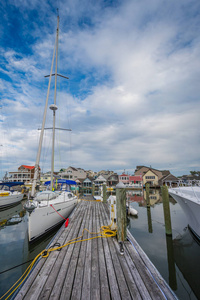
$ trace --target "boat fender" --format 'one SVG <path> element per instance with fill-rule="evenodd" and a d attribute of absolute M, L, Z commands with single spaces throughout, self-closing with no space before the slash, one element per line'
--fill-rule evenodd
<path fill-rule="evenodd" d="M 68 227 L 69 219 L 68 217 L 65 223 L 65 228 Z"/>

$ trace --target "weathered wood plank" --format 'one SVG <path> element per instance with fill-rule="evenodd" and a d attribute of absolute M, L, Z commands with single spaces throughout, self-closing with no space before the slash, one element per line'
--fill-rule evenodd
<path fill-rule="evenodd" d="M 129 252 L 129 254 L 134 261 L 136 267 L 149 293 L 153 299 L 162 299 L 160 291 L 158 287 L 155 283 L 153 279 L 153 277 L 149 276 L 149 273 L 146 267 L 140 257 L 139 258 L 136 252 L 133 248 L 131 244 L 127 243 L 126 247 Z"/>
<path fill-rule="evenodd" d="M 62 291 L 59 299 L 63 299 L 68 300 L 66 299 L 71 299 L 71 297 L 73 286 L 74 279 L 76 272 L 78 261 L 79 255 L 80 257 L 80 252 L 81 244 L 84 243 L 88 243 L 84 241 L 83 242 L 77 243 L 74 246 L 73 252 L 70 260 L 68 270 L 66 274 L 64 283 L 62 289 Z M 87 218 L 87 214 L 86 214 L 83 219 L 82 223 L 78 236 L 82 236 L 82 232 L 85 227 L 86 222 Z"/>
<path fill-rule="evenodd" d="M 97 239 L 93 239 L 91 244 L 92 250 L 92 254 L 91 259 L 92 257 L 91 264 L 91 299 L 101 300 L 100 299 L 100 288 L 99 269 L 98 250 L 98 243 Z M 97 229 L 98 210 L 100 209 L 99 204 L 101 203 L 97 202 L 93 202 L 92 204 L 94 208 L 94 210 L 92 222 L 92 232 L 97 233 L 99 230 L 99 228 Z M 96 236 L 96 235 L 97 234 L 93 235 Z"/>
<path fill-rule="evenodd" d="M 71 299 L 76 300 L 82 299 L 81 298 L 81 297 L 83 286 L 83 276 L 84 272 L 85 260 L 86 252 L 87 242 L 82 242 L 81 244 L 80 251 L 76 268 L 76 272 L 74 280 L 72 294 Z M 89 223 L 91 206 L 90 204 L 88 208 L 88 213 L 86 217 L 86 219 L 85 228 L 89 228 Z M 88 236 L 88 234 L 85 230 L 83 239 L 86 239 Z"/>
<path fill-rule="evenodd" d="M 75 244 L 70 244 L 72 245 L 69 245 L 63 249 L 63 253 L 60 253 L 56 262 L 58 269 L 58 274 L 56 278 L 54 278 L 54 284 L 53 288 L 51 292 L 51 299 L 60 299 L 60 295 L 62 292 L 63 285 L 65 278 L 69 265 L 70 260 L 72 256 Z M 84 212 L 86 210 L 80 210 L 79 213 L 79 217 L 74 224 L 72 233 L 68 236 L 68 240 L 65 243 L 70 240 L 78 236 L 79 236 L 80 228 L 83 220 Z"/>
<path fill-rule="evenodd" d="M 66 248 L 69 246 L 67 246 L 62 249 L 60 253 L 57 254 L 56 260 L 50 273 L 48 279 L 44 285 L 41 293 L 40 296 L 41 299 L 49 299 L 49 297 L 52 292 L 53 286 L 54 288 L 55 278 L 57 278 L 57 277 L 60 270 L 60 266 L 61 266 L 63 259 L 64 261 L 64 256 L 67 250 Z M 82 209 L 84 210 L 81 210 L 79 221 L 76 225 L 81 227 L 82 219 L 84 220 L 84 216 L 87 214 L 87 210 L 86 209 Z M 68 240 L 72 238 L 74 234 L 73 225 L 75 224 L 71 224 L 71 230 L 70 229 L 67 231 L 71 232 L 71 236 L 69 232 L 68 236 L 67 234 Z M 67 242 L 66 237 L 64 240 L 62 237 L 62 244 L 64 244 Z M 50 255 L 54 254 L 54 252 L 50 254 Z M 60 241 L 61 243 L 61 240 L 57 240 Z"/>
<path fill-rule="evenodd" d="M 164 293 L 169 300 L 177 299 L 173 292 L 169 287 L 166 282 L 158 271 L 152 263 L 146 254 L 133 237 L 129 231 L 130 230 L 127 230 L 127 234 L 128 238 L 132 243 L 137 251 L 137 256 L 140 256 L 145 265 L 146 265 Z"/>
<path fill-rule="evenodd" d="M 108 243 L 108 239 L 107 238 L 103 238 L 102 240 L 103 244 L 105 259 L 107 271 L 108 280 L 110 289 L 111 298 L 116 300 L 121 299 L 121 297 L 120 293 L 116 276 L 115 272 L 111 255 L 110 250 Z M 105 218 L 105 216 L 103 212 L 103 210 L 101 210 L 100 218 L 102 226 L 103 225 L 108 225 L 107 218 Z M 103 204 L 102 209 L 104 205 L 105 204 Z"/>
<path fill-rule="evenodd" d="M 108 284 L 107 271 L 106 266 L 105 255 L 104 251 L 102 238 L 100 238 L 97 240 L 98 246 L 98 255 L 99 263 L 100 289 L 100 299 L 107 299 L 107 300 L 111 299 L 110 297 L 109 282 Z M 100 205 L 99 204 L 98 209 L 97 227 L 100 231 L 100 229 L 103 224 L 102 224 L 100 219 L 101 217 L 101 211 L 103 207 L 104 206 Z"/>
<path fill-rule="evenodd" d="M 130 295 L 124 275 L 123 271 L 122 271 L 118 256 L 122 256 L 119 253 L 119 246 L 117 242 L 116 245 L 117 246 L 116 248 L 113 242 L 114 239 L 112 238 L 108 238 L 108 243 L 110 250 L 111 255 L 111 259 L 112 259 L 115 272 L 118 284 L 119 289 L 121 296 L 121 298 L 128 299 L 126 300 L 131 299 L 131 295 Z M 107 216 L 104 209 L 102 212 L 104 214 L 104 218 L 107 219 Z"/>
<path fill-rule="evenodd" d="M 139 295 L 137 293 L 136 296 L 132 295 L 133 299 L 141 299 L 139 298 L 147 300 L 152 299 L 139 273 L 138 272 L 137 268 L 135 266 L 134 262 L 130 256 L 128 251 L 126 247 L 126 244 L 130 242 L 124 242 L 124 251 L 125 249 L 124 257 L 129 268 L 129 272 L 131 273 L 130 278 L 130 283 L 129 283 L 131 294 L 136 292 L 136 290 L 138 291 Z M 123 273 L 127 272 L 128 274 L 128 271 L 126 271 Z"/>

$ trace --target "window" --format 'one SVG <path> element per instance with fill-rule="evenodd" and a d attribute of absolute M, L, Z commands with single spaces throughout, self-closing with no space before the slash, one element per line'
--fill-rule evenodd
<path fill-rule="evenodd" d="M 155 176 L 145 176 L 146 179 L 155 179 Z"/>

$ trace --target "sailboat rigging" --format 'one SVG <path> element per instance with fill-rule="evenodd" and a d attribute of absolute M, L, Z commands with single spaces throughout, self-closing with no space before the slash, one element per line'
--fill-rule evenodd
<path fill-rule="evenodd" d="M 32 200 L 30 200 L 26 203 L 25 208 L 29 211 L 31 211 L 28 216 L 29 216 L 29 242 L 34 240 L 42 235 L 47 232 L 59 223 L 63 221 L 57 212 L 58 210 L 61 211 L 62 216 L 66 218 L 71 212 L 77 203 L 77 197 L 71 192 L 65 189 L 71 184 L 76 184 L 76 182 L 67 180 L 58 180 L 58 182 L 60 189 L 59 191 L 53 191 L 54 158 L 55 134 L 55 130 L 58 129 L 71 131 L 71 129 L 55 128 L 56 118 L 56 112 L 58 108 L 56 104 L 57 76 L 60 76 L 64 78 L 68 79 L 68 77 L 61 75 L 57 73 L 58 48 L 59 28 L 59 16 L 57 16 L 57 22 L 56 43 L 54 49 L 51 67 L 50 75 L 45 76 L 49 77 L 49 81 L 46 100 L 41 131 L 40 134 L 39 145 L 36 159 L 34 176 L 31 195 Z M 49 95 L 52 76 L 55 76 L 54 97 L 54 103 L 49 106 L 53 113 L 52 142 L 51 169 L 51 173 L 50 190 L 46 191 L 40 192 L 35 195 L 35 190 L 38 177 L 39 173 L 39 164 L 41 153 L 43 138 L 45 129 L 50 129 L 45 127 L 46 116 L 47 112 Z M 54 62 L 55 59 L 55 74 L 52 73 Z M 56 209 L 54 210 L 52 209 L 52 205 Z"/>

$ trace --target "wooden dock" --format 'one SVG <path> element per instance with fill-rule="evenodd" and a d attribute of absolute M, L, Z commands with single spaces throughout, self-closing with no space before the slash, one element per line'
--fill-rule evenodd
<path fill-rule="evenodd" d="M 47 258 L 41 258 L 21 288 L 14 297 L 15 300 L 57 299 L 114 299 L 177 299 L 167 284 L 134 239 L 128 231 L 128 241 L 124 242 L 124 255 L 120 254 L 118 241 L 116 237 L 100 238 L 69 245 L 65 247 L 60 251 L 52 251 Z M 63 245 L 68 241 L 81 235 L 84 228 L 86 228 L 91 232 L 98 232 L 101 225 L 110 225 L 108 205 L 101 202 L 93 201 L 81 201 L 77 206 L 69 219 L 69 224 L 66 229 L 63 225 L 53 240 L 50 246 L 52 246 L 56 243 Z M 84 233 L 84 239 L 92 236 L 86 230 Z"/>

